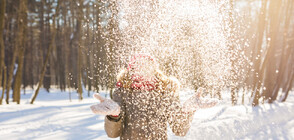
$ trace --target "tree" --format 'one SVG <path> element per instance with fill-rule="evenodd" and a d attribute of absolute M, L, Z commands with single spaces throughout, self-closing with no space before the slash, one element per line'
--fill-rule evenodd
<path fill-rule="evenodd" d="M 15 81 L 14 85 L 13 94 L 13 101 L 16 101 L 18 105 L 20 102 L 20 92 L 22 81 L 23 63 L 24 57 L 25 47 L 27 28 L 27 0 L 21 0 L 19 4 L 18 19 L 18 30 L 16 46 L 19 50 L 18 55 L 18 65 L 16 75 L 14 81 Z"/>
<path fill-rule="evenodd" d="M 83 1 L 81 0 L 79 0 L 78 5 L 78 15 L 76 29 L 76 35 L 78 39 L 76 40 L 78 41 L 76 45 L 77 45 L 78 49 L 78 59 L 77 57 L 78 65 L 78 91 L 77 91 L 79 95 L 79 99 L 82 100 L 83 98 L 82 91 L 83 93 L 82 82 L 82 27 L 83 11 Z"/>
<path fill-rule="evenodd" d="M 2 86 L 2 92 L 3 91 L 5 91 L 5 86 L 4 86 L 6 84 L 3 84 L 3 86 L 2 85 L 2 75 L 6 75 L 5 71 L 3 74 L 4 65 L 5 66 L 4 62 L 5 56 L 5 49 L 3 37 L 3 34 L 5 22 L 5 14 L 6 4 L 6 0 L 0 0 L 0 87 Z M 0 100 L 0 105 L 2 102 L 2 100 L 4 95 L 2 93 Z"/>
<path fill-rule="evenodd" d="M 6 103 L 9 104 L 9 99 L 10 89 L 12 85 L 13 73 L 15 65 L 15 62 L 17 57 L 18 49 L 18 45 L 20 44 L 17 44 L 18 40 L 18 38 L 16 37 L 13 39 L 12 40 L 16 43 L 12 46 L 13 48 L 13 52 L 9 68 L 8 75 L 7 83 L 6 92 Z M 18 12 L 17 16 L 17 20 L 16 24 L 17 28 L 16 33 L 20 33 L 18 32 L 22 30 L 18 30 L 21 29 L 20 26 L 19 26 L 22 21 L 19 21 L 23 18 L 21 18 L 19 13 L 21 12 Z M 20 1 L 22 0 L 18 1 L 18 3 L 22 2 Z M 22 9 L 17 9 L 20 10 Z"/>
<path fill-rule="evenodd" d="M 254 77 L 253 87 L 254 93 L 252 96 L 253 96 L 253 100 L 252 104 L 253 106 L 257 106 L 259 103 L 260 94 L 261 94 L 259 90 L 260 90 L 260 87 L 257 86 L 261 84 L 260 77 L 261 73 L 259 69 L 260 69 L 261 57 L 260 59 L 261 53 L 260 49 L 261 51 L 264 35 L 264 30 L 266 26 L 265 22 L 266 18 L 266 12 L 268 0 L 262 0 L 262 5 L 259 13 L 258 20 L 259 20 L 258 25 L 258 29 L 256 41 L 256 45 L 254 49 L 254 53 L 251 61 L 254 62 L 254 68 L 255 72 L 252 76 Z M 255 60 L 256 59 L 258 60 Z"/>
<path fill-rule="evenodd" d="M 52 36 L 49 46 L 45 60 L 44 64 L 42 68 L 42 72 L 40 76 L 40 80 L 39 81 L 38 86 L 34 94 L 33 95 L 31 100 L 30 102 L 32 105 L 35 100 L 39 92 L 39 90 L 43 82 L 45 73 L 46 71 L 46 67 L 50 57 L 51 51 L 52 53 L 53 46 L 55 42 L 56 31 L 55 22 L 56 22 L 55 19 L 57 15 L 59 12 L 59 10 L 60 0 L 58 0 L 58 3 L 55 10 L 55 14 L 53 15 L 52 26 L 53 27 L 52 30 Z"/>
<path fill-rule="evenodd" d="M 277 99 L 278 93 L 279 90 L 283 83 L 283 79 L 287 79 L 288 78 L 284 76 L 287 75 L 287 63 L 289 67 L 291 70 L 291 62 L 290 65 L 287 61 L 287 60 L 291 60 L 291 47 L 286 47 L 291 45 L 290 44 L 287 40 L 289 37 L 289 33 L 288 31 L 290 23 L 291 20 L 290 20 L 293 13 L 292 11 L 294 2 L 289 0 L 285 2 L 286 6 L 285 15 L 285 19 L 284 32 L 282 46 L 284 46 L 281 51 L 282 53 L 280 56 L 278 71 L 278 74 L 276 83 L 273 88 L 272 96 L 273 97 L 269 98 L 269 102 L 271 103 Z M 292 49 L 293 51 L 293 46 Z M 289 79 L 291 79 L 290 77 Z M 293 63 L 292 64 L 293 66 Z"/>
<path fill-rule="evenodd" d="M 5 66 L 3 71 L 4 75 L 3 82 L 3 87 L 6 87 L 6 82 L 7 76 L 6 72 L 6 68 Z M 0 99 L 0 104 L 1 106 L 2 102 L 4 96 L 4 92 L 5 90 L 4 89 L 6 88 L 3 88 L 2 93 Z"/>
<path fill-rule="evenodd" d="M 231 59 L 231 68 L 232 66 L 231 74 L 232 72 L 230 79 L 231 77 L 231 79 L 233 83 L 237 83 L 237 70 L 235 68 L 236 62 L 234 62 L 238 60 L 235 60 L 237 57 L 234 51 L 236 49 L 233 44 L 233 43 L 230 42 L 229 45 L 231 53 L 231 55 L 233 59 Z M 230 0 L 229 5 L 229 18 L 230 16 L 229 23 L 230 33 L 229 40 L 231 40 L 233 42 L 235 40 L 233 34 L 234 36 L 233 30 L 234 32 L 234 26 L 233 19 L 234 21 L 233 14 L 233 9 L 234 7 L 233 0 Z M 237 96 L 236 94 L 237 90 L 236 92 L 237 88 L 236 85 L 231 85 L 230 89 L 231 91 L 231 99 L 232 105 L 236 105 L 237 103 Z"/>
<path fill-rule="evenodd" d="M 106 50 L 107 57 L 107 61 L 106 59 L 107 64 L 106 64 L 108 68 L 107 69 L 107 88 L 110 88 L 110 95 L 112 99 L 112 94 L 114 86 L 115 76 L 115 55 L 116 55 L 114 50 L 119 44 L 119 27 L 118 16 L 119 12 L 117 8 L 118 5 L 116 1 L 111 1 L 110 4 L 111 14 L 108 20 L 107 31 L 108 32 L 106 36 L 107 40 L 106 47 L 107 45 L 107 52 Z"/>

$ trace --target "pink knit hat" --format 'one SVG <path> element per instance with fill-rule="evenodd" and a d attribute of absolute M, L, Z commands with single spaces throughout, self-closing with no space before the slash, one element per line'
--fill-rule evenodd
<path fill-rule="evenodd" d="M 131 80 L 134 82 L 131 84 L 131 88 L 138 90 L 150 91 L 155 89 L 157 80 L 156 81 L 155 74 L 157 68 L 158 70 L 158 64 L 153 57 L 150 56 L 145 54 L 137 54 L 130 59 L 127 69 L 131 77 Z"/>

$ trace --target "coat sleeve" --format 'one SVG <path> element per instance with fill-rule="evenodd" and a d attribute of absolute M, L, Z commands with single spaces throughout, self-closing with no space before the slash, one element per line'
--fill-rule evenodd
<path fill-rule="evenodd" d="M 123 109 L 122 96 L 122 90 L 123 89 L 119 88 L 114 91 L 112 97 L 113 97 L 112 101 L 113 100 L 119 104 L 121 108 L 121 111 L 119 117 L 106 116 L 105 119 L 105 125 L 104 123 L 105 130 L 108 136 L 108 137 L 113 138 L 119 137 L 121 135 L 122 131 L 122 120 L 124 112 Z"/>
<path fill-rule="evenodd" d="M 192 119 L 193 121 L 194 112 L 184 112 L 182 111 L 182 107 L 180 103 L 179 97 L 170 97 L 170 104 L 169 108 L 167 112 L 168 116 L 168 122 L 171 128 L 173 133 L 177 136 L 185 136 L 190 128 L 191 127 Z"/>
<path fill-rule="evenodd" d="M 113 118 L 110 116 L 106 116 L 105 119 L 105 130 L 107 134 L 107 136 L 111 138 L 115 138 L 120 136 L 122 131 L 122 121 L 121 117 L 118 119 Z"/>

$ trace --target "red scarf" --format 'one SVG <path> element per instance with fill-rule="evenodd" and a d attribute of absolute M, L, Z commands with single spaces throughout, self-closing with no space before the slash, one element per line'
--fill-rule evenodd
<path fill-rule="evenodd" d="M 132 79 L 132 85 L 131 83 L 130 88 L 134 90 L 147 91 L 151 91 L 155 89 L 156 89 L 156 85 L 157 81 L 155 78 L 151 78 L 151 80 L 147 80 L 142 76 L 132 76 L 131 81 Z M 121 82 L 117 82 L 116 86 L 119 87 L 123 87 L 123 86 Z"/>

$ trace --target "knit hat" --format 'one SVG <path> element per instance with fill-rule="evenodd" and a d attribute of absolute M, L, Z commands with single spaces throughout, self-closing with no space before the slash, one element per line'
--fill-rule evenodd
<path fill-rule="evenodd" d="M 128 65 L 127 70 L 131 77 L 132 82 L 131 87 L 132 88 L 138 90 L 150 91 L 154 89 L 155 89 L 157 80 L 156 79 L 155 75 L 156 71 L 158 68 L 158 64 L 153 57 L 150 56 L 145 54 L 137 54 L 131 58 Z"/>

